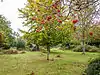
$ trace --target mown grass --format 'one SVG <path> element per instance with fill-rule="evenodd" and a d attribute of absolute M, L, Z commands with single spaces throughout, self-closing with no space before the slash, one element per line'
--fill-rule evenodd
<path fill-rule="evenodd" d="M 57 50 L 53 50 L 52 52 L 51 50 L 50 59 L 54 59 L 54 61 L 50 61 L 52 60 L 48 61 L 46 59 L 46 55 L 45 53 L 37 52 L 28 52 L 24 54 L 4 55 L 0 55 L 0 75 L 27 75 L 31 73 L 32 71 L 36 74 L 34 75 L 82 75 L 83 72 L 87 65 L 89 60 L 92 58 L 98 57 L 99 53 L 86 53 L 86 55 L 82 55 L 80 52 L 76 53 L 78 52 L 65 51 Z M 55 57 L 58 55 L 60 55 L 60 57 Z"/>

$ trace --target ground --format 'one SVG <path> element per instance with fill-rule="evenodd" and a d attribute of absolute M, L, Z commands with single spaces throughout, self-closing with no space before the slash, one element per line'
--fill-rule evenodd
<path fill-rule="evenodd" d="M 24 54 L 19 54 L 5 55 L 7 54 L 3 55 L 0 55 L 0 75 L 29 75 L 32 71 L 36 74 L 34 75 L 82 75 L 82 74 L 88 63 L 91 58 L 94 58 L 99 56 L 99 53 L 86 53 L 86 55 L 82 55 L 80 52 L 64 51 L 58 50 L 54 49 L 56 50 L 51 51 L 50 59 L 52 59 L 49 61 L 46 60 L 46 55 L 45 53 L 37 52 L 27 52 Z M 57 57 L 57 55 L 60 55 L 60 57 Z M 53 60 L 54 58 L 54 61 L 51 61 Z"/>

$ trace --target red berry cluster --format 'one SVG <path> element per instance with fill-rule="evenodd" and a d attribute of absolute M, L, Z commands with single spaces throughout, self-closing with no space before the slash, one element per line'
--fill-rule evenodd
<path fill-rule="evenodd" d="M 43 20 L 42 19 L 41 24 L 45 24 L 45 20 Z"/>
<path fill-rule="evenodd" d="M 51 16 L 47 16 L 47 19 L 49 22 L 52 17 Z"/>
<path fill-rule="evenodd" d="M 58 20 L 60 19 L 56 20 L 60 23 L 62 23 L 62 20 Z"/>
<path fill-rule="evenodd" d="M 36 32 L 40 32 L 42 30 L 42 26 L 38 26 L 40 27 L 37 27 Z"/>
<path fill-rule="evenodd" d="M 77 20 L 72 20 L 72 23 L 75 24 L 79 21 Z"/>
<path fill-rule="evenodd" d="M 93 32 L 89 32 L 90 35 L 93 36 Z"/>

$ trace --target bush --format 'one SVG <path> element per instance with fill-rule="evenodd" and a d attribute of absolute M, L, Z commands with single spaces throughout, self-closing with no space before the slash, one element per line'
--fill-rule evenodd
<path fill-rule="evenodd" d="M 85 51 L 88 52 L 99 52 L 99 48 L 98 48 L 95 46 L 85 45 Z M 79 45 L 77 46 L 71 50 L 75 51 L 73 52 L 82 52 L 82 45 Z"/>
<path fill-rule="evenodd" d="M 71 40 L 70 44 L 75 45 L 80 45 L 80 41 L 78 40 L 72 39 L 74 40 Z"/>
<path fill-rule="evenodd" d="M 78 45 L 70 45 L 70 49 L 72 49 L 76 47 Z"/>
<path fill-rule="evenodd" d="M 80 45 L 78 46 L 77 46 L 71 50 L 75 51 L 73 52 L 82 52 L 82 46 Z"/>
<path fill-rule="evenodd" d="M 88 65 L 87 69 L 85 70 L 85 74 L 88 75 L 100 75 L 100 56 L 99 58 L 93 59 Z"/>
<path fill-rule="evenodd" d="M 3 49 L 7 49 L 5 50 L 10 49 L 10 45 L 6 44 L 4 44 L 3 47 Z"/>
<path fill-rule="evenodd" d="M 47 51 L 48 50 L 44 47 L 40 47 L 40 51 L 43 53 L 46 53 Z"/>
<path fill-rule="evenodd" d="M 21 39 L 18 39 L 17 42 L 17 49 L 25 49 L 25 41 Z"/>

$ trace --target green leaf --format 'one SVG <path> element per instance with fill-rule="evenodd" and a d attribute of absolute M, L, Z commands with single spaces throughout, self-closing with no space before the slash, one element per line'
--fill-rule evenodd
<path fill-rule="evenodd" d="M 53 0 L 48 0 L 48 5 L 52 5 L 51 4 Z"/>

